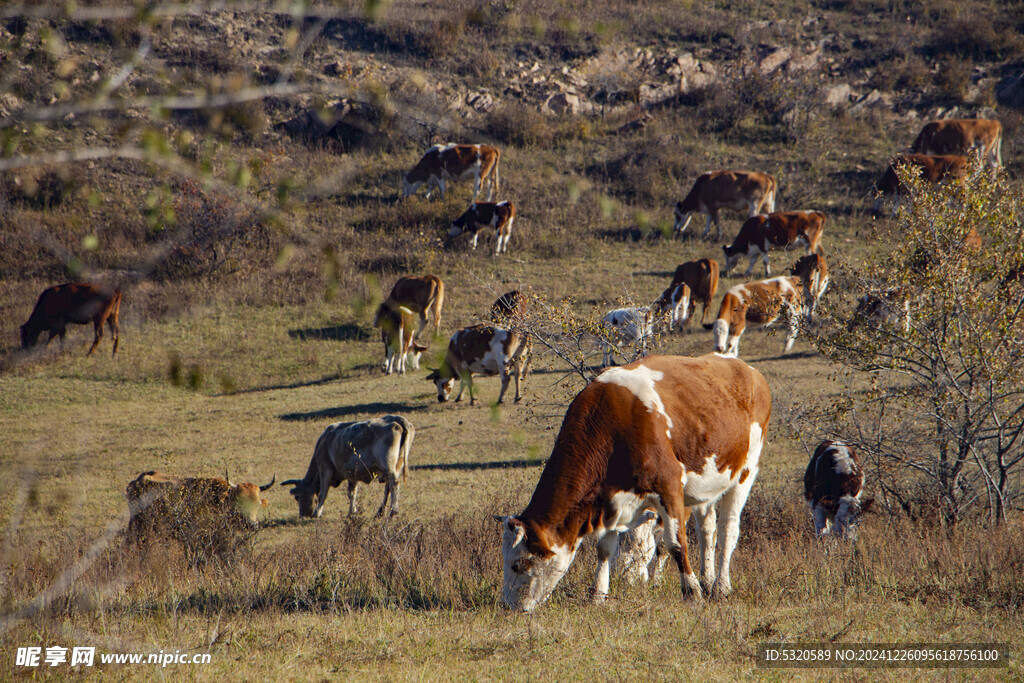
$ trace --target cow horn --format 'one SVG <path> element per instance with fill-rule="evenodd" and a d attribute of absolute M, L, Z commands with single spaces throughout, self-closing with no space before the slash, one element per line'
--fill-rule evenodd
<path fill-rule="evenodd" d="M 296 485 L 301 484 L 301 480 L 295 479 L 290 479 L 280 483 L 281 487 L 282 486 Z"/>
<path fill-rule="evenodd" d="M 271 481 L 267 484 L 259 487 L 259 491 L 263 492 L 271 488 L 274 484 L 276 480 L 276 473 L 274 473 Z"/>

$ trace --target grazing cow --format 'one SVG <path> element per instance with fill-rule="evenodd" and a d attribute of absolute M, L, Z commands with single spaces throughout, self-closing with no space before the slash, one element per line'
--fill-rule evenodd
<path fill-rule="evenodd" d="M 863 484 L 863 474 L 860 462 L 853 447 L 840 441 L 827 440 L 818 445 L 807 467 L 804 478 L 805 498 L 810 506 L 816 533 L 820 536 L 829 535 L 834 525 L 838 537 L 855 541 L 862 513 L 871 507 L 873 499 L 861 500 Z"/>
<path fill-rule="evenodd" d="M 427 324 L 428 314 L 433 318 L 435 329 L 435 334 L 438 334 L 445 294 L 443 281 L 435 275 L 409 276 L 400 278 L 394 285 L 384 304 L 395 311 L 400 307 L 405 307 L 418 315 L 420 321 L 413 338 L 417 337 Z"/>
<path fill-rule="evenodd" d="M 625 366 L 608 368 L 578 394 L 567 411 L 552 451 L 528 506 L 520 515 L 501 517 L 504 573 L 503 605 L 527 613 L 545 602 L 574 559 L 584 536 L 597 537 L 598 566 L 592 592 L 595 603 L 607 598 L 611 561 L 621 532 L 647 521 L 646 510 L 655 509 L 664 523 L 664 543 L 682 575 L 681 585 L 684 596 L 700 599 L 703 587 L 717 597 L 731 592 L 730 559 L 739 537 L 740 515 L 755 480 L 771 409 L 771 394 L 762 374 L 739 360 L 709 355 L 698 358 L 651 356 Z M 687 550 L 686 525 L 691 508 L 696 518 L 702 571 L 700 583 L 691 567 Z M 716 572 L 716 537 L 723 543 Z"/>
<path fill-rule="evenodd" d="M 873 203 L 873 210 L 876 214 L 880 212 L 886 196 L 894 196 L 893 217 L 898 210 L 901 197 L 908 194 L 909 190 L 899 179 L 897 169 L 903 165 L 912 167 L 918 176 L 932 183 L 938 183 L 947 178 L 960 179 L 964 177 L 968 168 L 969 158 L 964 156 L 946 155 L 903 154 L 897 156 L 890 164 L 884 174 L 875 184 L 875 190 L 879 195 Z"/>
<path fill-rule="evenodd" d="M 463 233 L 468 231 L 473 233 L 472 248 L 476 249 L 479 236 L 485 229 L 492 228 L 495 232 L 495 255 L 507 252 L 507 247 L 516 213 L 514 205 L 509 200 L 497 203 L 485 202 L 475 202 L 459 217 L 452 222 L 448 235 L 450 239 L 454 239 Z"/>
<path fill-rule="evenodd" d="M 691 318 L 697 302 L 702 304 L 702 314 L 701 323 L 706 322 L 706 316 L 712 300 L 717 291 L 719 276 L 719 267 L 716 261 L 708 258 L 702 258 L 697 260 L 685 262 L 677 266 L 672 279 L 672 285 L 683 283 L 687 284 L 690 290 L 690 301 L 686 319 Z"/>
<path fill-rule="evenodd" d="M 606 314 L 602 321 L 602 328 L 606 336 L 602 341 L 604 345 L 603 366 L 611 365 L 616 349 L 621 349 L 624 344 L 634 344 L 634 358 L 646 356 L 646 343 L 653 335 L 654 314 L 659 308 L 658 302 L 649 307 L 637 307 L 613 309 Z"/>
<path fill-rule="evenodd" d="M 204 520 L 213 520 L 227 530 L 256 526 L 259 511 L 268 504 L 259 494 L 273 487 L 276 476 L 268 484 L 260 486 L 250 483 L 231 484 L 228 480 L 219 478 L 187 478 L 168 475 L 148 470 L 127 485 L 125 495 L 130 510 L 129 534 L 140 540 L 145 538 L 147 529 L 167 529 L 175 537 L 184 542 L 191 540 L 198 529 L 196 524 Z"/>
<path fill-rule="evenodd" d="M 56 336 L 60 336 L 62 351 L 64 346 L 67 323 L 86 324 L 91 322 L 94 326 L 94 341 L 87 354 L 91 354 L 97 347 L 102 337 L 104 323 L 108 324 L 113 340 L 112 356 L 116 354 L 119 342 L 119 309 L 122 298 L 121 291 L 87 283 L 70 283 L 51 287 L 42 292 L 27 322 L 20 327 L 22 348 L 27 349 L 35 344 L 40 334 L 46 330 L 49 334 L 46 345 Z"/>
<path fill-rule="evenodd" d="M 825 292 L 830 281 L 828 271 L 827 263 L 823 255 L 819 253 L 802 256 L 790 270 L 790 274 L 800 280 L 804 294 L 804 310 L 808 324 L 813 322 L 814 313 L 820 299 Z"/>
<path fill-rule="evenodd" d="M 451 337 L 445 358 L 441 366 L 429 374 L 427 379 L 436 383 L 438 402 L 446 402 L 450 396 L 456 378 L 460 380 L 460 389 L 454 401 L 460 401 L 464 390 L 468 385 L 471 405 L 475 404 L 472 374 L 501 375 L 501 389 L 497 402 L 502 404 L 511 376 L 515 376 L 515 403 L 521 400 L 520 384 L 527 368 L 531 344 L 527 335 L 514 330 L 506 330 L 490 325 L 478 324 L 461 329 Z"/>
<path fill-rule="evenodd" d="M 743 225 L 739 233 L 730 245 L 723 247 L 725 258 L 724 272 L 726 277 L 742 256 L 748 256 L 750 260 L 745 276 L 750 277 L 759 255 L 764 264 L 766 276 L 770 276 L 769 257 L 768 253 L 771 248 L 780 248 L 787 251 L 798 246 L 803 246 L 809 254 L 819 250 L 825 217 L 824 213 L 813 211 L 793 211 L 760 215 L 749 218 Z"/>
<path fill-rule="evenodd" d="M 911 148 L 912 153 L 930 155 L 964 155 L 970 152 L 977 152 L 982 160 L 995 170 L 1002 166 L 1001 154 L 1002 126 L 999 121 L 984 119 L 950 119 L 931 121 L 924 125 Z"/>
<path fill-rule="evenodd" d="M 706 214 L 706 228 L 701 238 L 707 238 L 713 220 L 717 229 L 717 240 L 722 240 L 722 232 L 719 218 L 719 209 L 748 210 L 751 217 L 761 213 L 768 213 L 774 211 L 777 183 L 772 176 L 758 172 L 716 171 L 703 174 L 699 177 L 686 197 L 675 205 L 675 222 L 674 231 L 677 237 L 684 232 L 692 217 L 693 211 Z"/>
<path fill-rule="evenodd" d="M 473 199 L 477 198 L 484 182 L 488 182 L 488 202 L 493 198 L 493 194 L 499 190 L 499 167 L 500 154 L 499 150 L 491 146 L 480 144 L 445 144 L 433 146 L 427 150 L 415 167 L 403 176 L 403 197 L 407 197 L 415 193 L 421 185 L 426 184 L 427 189 L 426 198 L 429 199 L 433 186 L 437 186 L 444 197 L 447 182 L 462 180 L 470 177 L 474 179 Z"/>
<path fill-rule="evenodd" d="M 415 433 L 413 425 L 402 416 L 386 415 L 378 419 L 350 422 L 340 422 L 329 425 L 318 439 L 305 477 L 301 480 L 293 479 L 282 482 L 282 486 L 294 486 L 289 492 L 298 502 L 300 517 L 320 517 L 330 488 L 339 486 L 342 481 L 347 482 L 350 516 L 357 513 L 356 496 L 358 483 L 371 483 L 376 477 L 385 481 L 384 498 L 375 516 L 382 517 L 390 495 L 391 502 L 389 517 L 398 513 L 400 484 L 406 480 L 409 455 Z"/>
<path fill-rule="evenodd" d="M 730 289 L 723 298 L 717 318 L 712 325 L 704 325 L 705 329 L 713 329 L 715 352 L 734 357 L 738 357 L 738 344 L 748 321 L 766 326 L 775 322 L 785 312 L 789 329 L 784 349 L 787 353 L 791 349 L 797 335 L 801 313 L 802 285 L 798 279 L 791 277 L 778 277 L 771 279 L 738 285 Z"/>
<path fill-rule="evenodd" d="M 427 348 L 414 340 L 415 314 L 406 306 L 391 307 L 387 304 L 381 304 L 376 313 L 372 326 L 380 327 L 382 339 L 385 349 L 385 360 L 381 370 L 389 376 L 394 371 L 404 375 L 407 357 L 411 356 L 412 369 L 418 369 L 420 356 Z"/>
<path fill-rule="evenodd" d="M 691 288 L 684 282 L 670 284 L 655 301 L 651 306 L 651 310 L 662 314 L 667 311 L 670 313 L 669 322 L 669 329 L 671 332 L 678 321 L 681 330 L 682 325 L 689 317 L 694 307 L 692 303 Z"/>
<path fill-rule="evenodd" d="M 490 320 L 500 326 L 509 327 L 522 320 L 526 312 L 527 298 L 520 290 L 510 290 L 496 299 L 490 310 Z"/>
<path fill-rule="evenodd" d="M 893 322 L 898 318 L 900 322 L 900 328 L 904 334 L 909 333 L 910 329 L 910 298 L 902 288 L 894 287 L 877 294 L 869 293 L 860 297 L 852 319 L 848 325 L 851 330 L 857 323 L 869 322 L 877 326 Z"/>

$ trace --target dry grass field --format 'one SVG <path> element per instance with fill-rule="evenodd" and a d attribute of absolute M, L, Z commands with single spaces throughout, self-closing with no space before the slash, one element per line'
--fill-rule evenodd
<path fill-rule="evenodd" d="M 581 317 L 657 297 L 679 262 L 707 256 L 721 261 L 720 243 L 671 238 L 672 207 L 702 171 L 729 167 L 765 170 L 780 179 L 779 209 L 820 209 L 827 214 L 824 243 L 834 279 L 823 305 L 844 312 L 856 302 L 855 275 L 886 259 L 897 222 L 870 215 L 870 187 L 892 153 L 909 145 L 923 121 L 939 112 L 994 115 L 1004 124 L 1004 171 L 1019 192 L 1024 120 L 1004 88 L 1024 62 L 1021 11 L 995 2 L 765 2 L 619 3 L 457 2 L 443 8 L 396 0 L 373 22 L 341 3 L 328 6 L 345 18 L 298 20 L 262 3 L 159 17 L 151 24 L 152 49 L 123 81 L 125 99 L 224 92 L 273 84 L 287 67 L 304 90 L 161 116 L 130 106 L 36 126 L 18 113 L 97 97 L 92 73 L 113 73 L 134 54 L 140 35 L 132 17 L 85 21 L 0 11 L 2 160 L 37 158 L 4 171 L 0 189 L 0 468 L 0 678 L 68 678 L 70 666 L 18 667 L 17 647 L 94 646 L 103 652 L 209 652 L 209 665 L 98 665 L 79 673 L 119 679 L 601 679 L 869 678 L 1020 679 L 1019 657 L 1003 669 L 758 669 L 755 655 L 761 642 L 1006 643 L 1016 658 L 1024 641 L 1024 521 L 1018 508 L 997 528 L 971 517 L 952 528 L 880 503 L 855 544 L 817 543 L 802 496 L 802 470 L 826 427 L 816 419 L 846 391 L 869 383 L 826 361 L 804 334 L 786 355 L 780 331 L 747 330 L 739 352 L 769 380 L 775 402 L 759 479 L 747 505 L 732 570 L 734 594 L 721 602 L 686 603 L 672 567 L 658 587 L 614 584 L 604 607 L 586 603 L 596 555 L 588 544 L 547 605 L 525 617 L 501 610 L 500 534 L 492 515 L 519 512 L 529 499 L 571 397 L 584 386 L 565 365 L 538 347 L 522 403 L 497 406 L 498 379 L 480 378 L 477 404 L 439 404 L 425 368 L 437 366 L 451 333 L 484 317 L 498 293 L 525 286 L 552 303 L 569 296 Z M 194 563 L 174 541 L 141 550 L 126 541 L 125 485 L 146 469 L 259 483 L 301 477 L 324 426 L 387 414 L 404 415 L 417 427 L 399 515 L 386 523 L 373 518 L 384 486 L 360 487 L 360 514 L 349 519 L 344 488 L 332 491 L 320 520 L 300 520 L 288 490 L 275 485 L 257 529 L 235 554 Z M 445 242 L 448 224 L 471 200 L 466 182 L 442 198 L 401 200 L 401 177 L 430 143 L 448 140 L 492 142 L 502 149 L 502 194 L 520 210 L 507 256 L 493 257 L 493 240 Z M 109 334 L 88 358 L 89 328 L 69 328 L 67 346 L 21 351 L 18 332 L 43 288 L 79 278 L 119 284 L 123 290 L 120 351 L 111 359 Z M 385 377 L 373 310 L 399 275 L 439 274 L 448 288 L 442 326 L 418 371 Z M 279 125 L 321 105 L 331 87 L 374 107 L 363 123 L 309 139 Z M 668 81 L 657 58 L 637 65 L 611 58 L 641 49 L 660 55 L 691 53 L 717 75 L 702 87 L 652 101 L 646 83 Z M 541 113 L 552 81 L 578 74 L 587 112 Z M 692 322 L 682 334 L 659 333 L 655 352 L 696 356 L 711 351 L 711 335 Z M 37 162 L 47 153 L 118 146 L 165 151 L 46 165 Z M 803 55 L 821 52 L 811 66 L 770 69 L 764 61 L 781 48 Z M 820 89 L 841 83 L 854 89 L 842 106 L 823 105 Z M 797 255 L 772 253 L 773 272 L 782 273 Z M 722 213 L 727 238 L 739 230 L 740 213 Z M 857 105 L 874 90 L 885 95 L 885 106 Z M 497 103 L 473 108 L 468 95 L 484 92 Z M 965 20 L 981 11 L 994 17 L 983 29 Z M 718 295 L 743 279 L 723 278 Z"/>

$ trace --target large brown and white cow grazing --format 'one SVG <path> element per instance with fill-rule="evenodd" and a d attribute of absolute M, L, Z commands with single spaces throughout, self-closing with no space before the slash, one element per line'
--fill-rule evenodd
<path fill-rule="evenodd" d="M 984 119 L 950 119 L 931 121 L 924 125 L 911 148 L 911 153 L 933 155 L 965 155 L 971 152 L 977 152 L 982 160 L 994 170 L 1002 166 L 1001 153 L 1002 134 L 1003 130 L 1000 121 Z"/>
<path fill-rule="evenodd" d="M 150 532 L 162 530 L 184 542 L 189 542 L 203 526 L 219 526 L 227 530 L 257 525 L 259 511 L 268 504 L 259 494 L 272 487 L 276 476 L 268 484 L 260 486 L 250 483 L 233 484 L 222 478 L 188 478 L 169 475 L 154 471 L 146 471 L 128 484 L 125 493 L 130 512 L 129 535 L 143 541 Z"/>
<path fill-rule="evenodd" d="M 440 367 L 429 374 L 427 379 L 436 383 L 438 402 L 446 402 L 450 396 L 457 378 L 461 383 L 455 401 L 460 401 L 465 387 L 469 388 L 471 406 L 475 403 L 472 374 L 501 375 L 501 388 L 497 402 L 502 404 L 511 376 L 515 376 L 515 403 L 521 400 L 520 383 L 527 369 L 531 344 L 528 336 L 516 330 L 506 330 L 490 325 L 478 324 L 461 329 L 451 337 L 445 358 Z"/>
<path fill-rule="evenodd" d="M 684 232 L 690 221 L 692 212 L 706 213 L 706 226 L 702 238 L 709 236 L 712 220 L 717 228 L 717 241 L 722 239 L 722 231 L 719 216 L 720 209 L 742 210 L 747 208 L 749 217 L 774 211 L 777 186 L 775 179 L 770 175 L 758 172 L 724 171 L 713 171 L 700 176 L 686 197 L 675 205 L 675 222 L 674 231 L 677 237 Z"/>
<path fill-rule="evenodd" d="M 391 503 L 389 517 L 398 513 L 400 484 L 405 481 L 409 465 L 408 460 L 415 433 L 413 425 L 403 416 L 386 415 L 378 419 L 350 422 L 340 422 L 329 425 L 318 439 L 305 477 L 301 480 L 292 479 L 282 482 L 282 486 L 294 486 L 289 492 L 298 502 L 300 517 L 320 517 L 330 488 L 339 486 L 343 481 L 347 483 L 350 516 L 357 513 L 356 497 L 358 483 L 369 483 L 378 478 L 385 482 L 384 498 L 375 516 L 382 517 L 390 496 Z"/>
<path fill-rule="evenodd" d="M 723 596 L 731 592 L 730 560 L 738 540 L 740 516 L 759 469 L 760 456 L 771 411 L 771 394 L 763 375 L 741 361 L 710 354 L 699 358 L 651 356 L 625 366 L 608 368 L 578 394 L 568 408 L 550 456 L 529 504 L 520 515 L 501 517 L 504 571 L 503 604 L 510 608 L 530 612 L 545 602 L 570 566 L 584 537 L 596 537 L 599 558 L 592 596 L 597 603 L 607 598 L 611 561 L 621 532 L 649 520 L 644 511 L 655 509 L 664 523 L 664 543 L 682 575 L 682 594 L 696 599 L 702 595 L 701 583 L 712 595 Z M 686 524 L 691 508 L 696 516 L 702 571 L 700 582 L 692 569 L 687 552 Z M 716 538 L 723 543 L 716 572 Z"/>
<path fill-rule="evenodd" d="M 803 288 L 804 298 L 804 310 L 808 324 L 813 322 L 814 313 L 821 298 L 827 289 L 830 281 L 826 259 L 820 252 L 801 257 L 790 270 L 790 274 L 799 279 Z"/>
<path fill-rule="evenodd" d="M 690 298 L 689 309 L 685 318 L 689 319 L 692 315 L 698 302 L 702 304 L 702 314 L 701 323 L 705 322 L 711 302 L 717 291 L 719 279 L 719 267 L 716 261 L 708 258 L 702 258 L 697 260 L 685 262 L 677 266 L 673 275 L 672 286 L 682 283 L 688 285 L 690 292 Z"/>
<path fill-rule="evenodd" d="M 487 202 L 475 202 L 459 217 L 452 222 L 448 235 L 451 240 L 468 231 L 473 233 L 472 248 L 476 249 L 479 236 L 484 230 L 491 229 L 495 231 L 495 255 L 507 252 L 507 247 L 516 214 L 515 206 L 509 200 L 497 203 Z"/>
<path fill-rule="evenodd" d="M 717 318 L 713 324 L 703 326 L 713 330 L 715 352 L 737 358 L 739 341 L 748 322 L 766 326 L 773 323 L 785 312 L 789 329 L 784 349 L 787 353 L 791 349 L 797 335 L 802 308 L 802 285 L 796 277 L 778 277 L 771 279 L 738 285 L 730 289 L 723 298 Z"/>
<path fill-rule="evenodd" d="M 901 166 L 907 166 L 916 172 L 918 176 L 932 183 L 939 183 L 947 178 L 958 179 L 965 177 L 969 164 L 969 158 L 962 155 L 941 155 L 903 154 L 895 157 L 883 175 L 875 184 L 875 190 L 878 194 L 873 204 L 873 211 L 879 214 L 886 197 L 894 197 L 892 216 L 898 211 L 901 197 L 908 194 L 908 189 L 899 179 L 897 169 Z"/>
<path fill-rule="evenodd" d="M 815 211 L 793 211 L 773 213 L 751 217 L 743 225 L 739 233 L 730 245 L 723 247 L 725 258 L 724 274 L 727 276 L 743 255 L 751 259 L 745 276 L 751 276 L 759 255 L 764 264 L 766 276 L 770 276 L 770 269 L 768 251 L 773 248 L 779 248 L 787 251 L 796 247 L 803 246 L 808 254 L 819 251 L 825 218 L 823 213 Z"/>
<path fill-rule="evenodd" d="M 385 360 L 381 370 L 388 375 L 395 371 L 404 375 L 407 359 L 411 357 L 412 369 L 418 369 L 420 356 L 428 347 L 415 341 L 415 315 L 412 310 L 404 306 L 391 307 L 394 305 L 385 303 L 379 306 L 372 325 L 381 329 L 382 342 L 385 348 Z"/>
<path fill-rule="evenodd" d="M 827 440 L 818 445 L 807 467 L 804 478 L 805 498 L 810 506 L 816 533 L 820 536 L 831 534 L 833 526 L 840 537 L 855 541 L 862 513 L 872 506 L 873 499 L 861 500 L 863 485 L 863 473 L 859 459 L 853 447 L 841 441 Z"/>
<path fill-rule="evenodd" d="M 47 346 L 55 336 L 59 336 L 63 350 L 67 324 L 94 324 L 94 341 L 87 354 L 91 355 L 102 339 L 104 322 L 108 325 L 113 339 L 112 355 L 116 354 L 119 343 L 119 308 L 123 297 L 120 290 L 80 282 L 64 284 L 51 287 L 42 292 L 27 322 L 20 327 L 22 348 L 26 349 L 34 345 L 42 332 L 48 332 Z"/>
<path fill-rule="evenodd" d="M 472 177 L 474 181 L 473 199 L 479 195 L 484 182 L 488 183 L 488 202 L 492 199 L 495 192 L 499 190 L 499 167 L 500 154 L 499 150 L 491 146 L 480 144 L 444 144 L 433 146 L 427 150 L 415 167 L 403 176 L 403 197 L 407 197 L 415 193 L 421 185 L 426 184 L 427 189 L 426 198 L 432 193 L 432 186 L 437 186 L 444 197 L 447 182 L 461 180 Z"/>
<path fill-rule="evenodd" d="M 394 285 L 384 304 L 393 310 L 404 307 L 419 315 L 420 322 L 413 337 L 415 339 L 425 327 L 429 316 L 433 318 L 435 329 L 435 334 L 439 333 L 439 329 L 444 298 L 444 285 L 442 280 L 433 274 L 423 276 L 409 276 L 400 278 Z"/>
<path fill-rule="evenodd" d="M 682 330 L 682 325 L 688 320 L 693 309 L 691 288 L 684 282 L 670 284 L 655 301 L 650 308 L 652 313 L 669 313 L 669 331 L 673 330 L 677 322 Z"/>

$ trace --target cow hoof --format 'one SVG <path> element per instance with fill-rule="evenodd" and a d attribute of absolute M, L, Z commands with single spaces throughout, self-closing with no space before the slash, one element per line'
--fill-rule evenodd
<path fill-rule="evenodd" d="M 703 598 L 703 594 L 699 582 L 695 576 L 684 576 L 682 580 L 681 591 L 684 599 L 694 602 L 700 602 Z"/>
<path fill-rule="evenodd" d="M 731 593 L 731 586 L 718 581 L 716 581 L 710 592 L 710 598 L 714 600 L 721 600 L 728 597 Z"/>
<path fill-rule="evenodd" d="M 590 603 L 594 605 L 599 605 L 603 604 L 607 601 L 608 595 L 607 593 L 595 592 L 590 596 Z"/>

